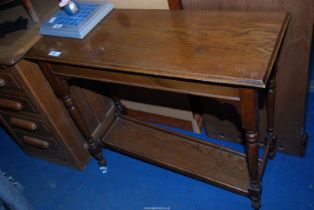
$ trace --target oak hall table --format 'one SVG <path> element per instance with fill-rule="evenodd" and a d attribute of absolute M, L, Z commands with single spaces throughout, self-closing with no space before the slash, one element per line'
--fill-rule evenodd
<path fill-rule="evenodd" d="M 83 40 L 49 37 L 43 37 L 25 56 L 38 62 L 57 95 L 62 99 L 70 114 L 86 138 L 89 150 L 101 166 L 105 166 L 106 162 L 102 154 L 102 145 L 110 148 L 176 171 L 226 189 L 250 197 L 254 209 L 260 209 L 261 185 L 262 176 L 268 158 L 273 156 L 276 134 L 274 125 L 275 83 L 275 70 L 276 58 L 289 21 L 289 15 L 282 12 L 238 12 L 188 11 L 136 10 L 115 10 Z M 117 116 L 113 124 L 109 127 L 100 128 L 95 131 L 89 131 L 83 118 L 71 96 L 66 79 L 70 77 L 170 91 L 206 97 L 238 101 L 241 107 L 241 116 L 246 146 L 246 155 L 238 152 L 158 128 L 123 116 L 125 109 L 116 96 L 111 94 L 117 109 Z M 264 92 L 267 97 L 268 127 L 265 136 L 265 150 L 262 160 L 258 158 L 257 106 L 259 97 Z"/>

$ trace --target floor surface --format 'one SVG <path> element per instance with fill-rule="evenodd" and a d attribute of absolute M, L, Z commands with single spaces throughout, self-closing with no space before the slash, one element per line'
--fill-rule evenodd
<path fill-rule="evenodd" d="M 26 156 L 6 133 L 0 128 L 0 169 L 7 172 L 24 186 L 23 194 L 32 204 L 35 210 L 111 210 L 140 210 L 151 209 L 182 210 L 241 210 L 250 209 L 250 201 L 246 198 L 223 190 L 184 176 L 111 151 L 105 151 L 109 166 L 108 174 L 101 174 L 94 160 L 87 167 L 83 172 L 77 171 Z M 263 181 L 262 210 L 301 210 L 314 209 L 314 145 L 313 141 L 314 131 L 314 93 L 310 93 L 306 129 L 309 135 L 309 143 L 307 152 L 304 158 L 290 156 L 283 154 L 278 154 L 274 160 L 268 163 Z M 218 142 L 206 138 L 205 134 L 201 134 L 200 138 L 211 141 Z M 230 143 L 223 143 L 239 149 L 239 145 L 234 145 Z"/>
<path fill-rule="evenodd" d="M 21 183 L 24 188 L 23 193 L 32 204 L 35 210 L 160 210 L 243 210 L 250 209 L 250 201 L 246 198 L 223 190 L 184 176 L 111 151 L 105 151 L 109 170 L 107 174 L 101 174 L 95 161 L 91 161 L 83 172 L 77 171 L 32 158 L 24 154 L 3 129 L 0 128 L 0 169 L 8 173 Z M 277 154 L 276 158 L 268 163 L 263 180 L 262 210 L 307 210 L 314 209 L 314 104 L 314 92 L 309 95 L 306 129 L 309 135 L 309 144 L 305 158 L 289 156 L 284 154 Z M 194 136 L 216 143 L 221 143 L 221 141 L 206 138 L 205 134 Z M 228 143 L 222 144 L 241 150 L 241 146 Z M 314 79 L 314 72 L 310 78 Z"/>

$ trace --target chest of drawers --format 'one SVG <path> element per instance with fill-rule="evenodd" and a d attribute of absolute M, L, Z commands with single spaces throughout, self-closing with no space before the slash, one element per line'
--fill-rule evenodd
<path fill-rule="evenodd" d="M 84 141 L 82 136 L 76 129 L 72 122 L 65 111 L 63 106 L 53 94 L 45 78 L 37 66 L 37 65 L 27 61 L 22 60 L 12 67 L 1 68 L 0 73 L 0 121 L 16 142 L 27 154 L 46 160 L 80 169 L 84 167 L 89 160 L 89 156 L 84 146 Z"/>

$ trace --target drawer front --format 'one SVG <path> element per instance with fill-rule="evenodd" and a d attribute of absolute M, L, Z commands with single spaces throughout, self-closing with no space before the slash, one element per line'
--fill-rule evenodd
<path fill-rule="evenodd" d="M 4 89 L 5 89 L 21 90 L 22 89 L 21 87 L 11 73 L 9 73 L 9 70 L 6 70 L 0 69 L 0 91 Z"/>
<path fill-rule="evenodd" d="M 0 110 L 3 110 L 17 112 L 24 112 L 37 113 L 37 112 L 35 108 L 27 98 L 20 97 L 14 96 L 9 96 L 1 94 L 0 95 Z"/>
<path fill-rule="evenodd" d="M 70 159 L 66 153 L 58 144 L 56 140 L 52 138 L 41 137 L 33 135 L 31 135 L 25 132 L 19 131 L 14 131 L 14 133 L 17 137 L 18 142 L 20 145 L 29 155 L 41 158 L 66 164 L 70 162 Z"/>
<path fill-rule="evenodd" d="M 2 116 L 2 117 L 10 127 L 14 130 L 21 130 L 28 133 L 36 135 L 48 137 L 52 137 L 52 135 L 45 123 L 41 120 L 31 118 L 23 116 L 11 114 L 0 112 Z"/>

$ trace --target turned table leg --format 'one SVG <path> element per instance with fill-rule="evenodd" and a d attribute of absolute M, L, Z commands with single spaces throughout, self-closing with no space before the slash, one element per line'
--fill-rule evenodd
<path fill-rule="evenodd" d="M 276 88 L 276 81 L 274 76 L 269 82 L 268 87 L 267 97 L 266 100 L 267 120 L 267 128 L 265 138 L 265 142 L 266 144 L 270 144 L 270 149 L 269 158 L 272 159 L 273 159 L 275 155 L 275 151 L 277 135 L 277 131 L 274 127 L 275 112 L 275 108 Z"/>
<path fill-rule="evenodd" d="M 240 99 L 241 111 L 242 127 L 245 132 L 246 148 L 247 158 L 249 173 L 249 196 L 251 200 L 253 209 L 259 209 L 261 206 L 261 184 L 259 178 L 258 167 L 259 169 L 258 158 L 259 151 L 258 144 L 258 123 L 257 114 L 258 106 L 257 94 L 256 90 L 247 88 L 241 88 L 240 91 Z"/>
<path fill-rule="evenodd" d="M 121 103 L 120 98 L 119 98 L 115 88 L 113 87 L 115 86 L 110 85 L 106 86 L 108 87 L 108 92 L 115 105 L 117 115 L 119 116 L 126 115 L 127 113 L 127 108 Z"/>
<path fill-rule="evenodd" d="M 53 67 L 49 64 L 41 62 L 40 66 L 43 72 L 47 78 L 55 93 L 59 98 L 61 98 L 69 113 L 71 117 L 81 131 L 86 140 L 90 154 L 97 160 L 99 165 L 103 167 L 106 166 L 106 161 L 103 156 L 102 150 L 102 146 L 100 140 L 94 139 L 91 135 L 92 132 L 89 129 L 80 111 L 77 107 L 71 95 L 69 86 L 64 78 L 53 73 Z"/>

